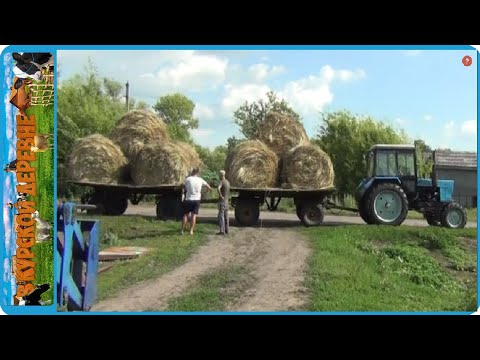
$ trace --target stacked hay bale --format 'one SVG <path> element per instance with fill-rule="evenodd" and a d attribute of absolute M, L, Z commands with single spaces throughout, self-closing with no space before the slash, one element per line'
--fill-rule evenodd
<path fill-rule="evenodd" d="M 77 139 L 67 160 L 68 168 L 68 175 L 71 180 L 82 182 L 89 182 L 111 184 L 115 184 L 122 183 L 127 175 L 127 160 L 119 146 L 118 146 L 109 139 L 99 134 L 94 134 L 83 138 Z"/>
<path fill-rule="evenodd" d="M 166 125 L 162 119 L 152 112 L 144 110 L 135 110 L 129 112 L 120 118 L 109 136 L 113 142 L 120 146 L 125 155 L 131 162 L 135 161 L 138 154 L 146 144 L 157 142 L 170 141 Z"/>
<path fill-rule="evenodd" d="M 232 186 L 246 188 L 267 188 L 276 186 L 278 175 L 278 158 L 276 154 L 260 141 L 256 140 L 248 140 L 240 143 L 230 152 L 226 160 L 225 170 L 229 175 L 230 182 Z"/>
<path fill-rule="evenodd" d="M 282 159 L 282 166 L 280 178 L 280 185 L 283 188 L 298 189 L 324 189 L 332 187 L 334 183 L 334 174 L 333 165 L 329 156 L 317 146 L 312 144 L 298 146 L 285 153 Z"/>
<path fill-rule="evenodd" d="M 69 158 L 70 178 L 77 181 L 113 184 L 130 183 L 137 185 L 174 185 L 182 183 L 193 167 L 201 167 L 202 163 L 199 156 L 194 147 L 186 143 L 180 142 L 172 142 L 168 134 L 167 127 L 162 119 L 152 112 L 143 110 L 134 110 L 121 117 L 108 138 L 95 134 L 78 140 L 79 145 L 75 147 Z M 98 168 L 104 163 L 102 170 Z"/>
<path fill-rule="evenodd" d="M 309 144 L 310 142 L 308 137 L 301 123 L 293 118 L 286 115 L 275 112 L 269 112 L 259 127 L 257 132 L 255 138 L 263 142 L 280 157 L 290 150 L 297 146 Z"/>
<path fill-rule="evenodd" d="M 236 146 L 228 156 L 225 167 L 232 186 L 246 188 L 264 188 L 279 187 L 293 189 L 323 189 L 332 187 L 334 182 L 334 174 L 333 167 L 330 157 L 317 146 L 311 143 L 301 123 L 295 119 L 286 115 L 274 112 L 270 112 L 265 118 L 254 137 L 256 140 L 243 142 Z"/>

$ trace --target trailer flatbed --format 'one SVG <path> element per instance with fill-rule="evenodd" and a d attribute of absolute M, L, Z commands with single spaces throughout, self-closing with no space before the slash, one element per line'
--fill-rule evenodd
<path fill-rule="evenodd" d="M 315 189 L 260 188 L 253 188 L 231 187 L 231 203 L 234 207 L 235 218 L 240 226 L 253 226 L 259 221 L 260 208 L 264 203 L 269 211 L 276 211 L 282 198 L 293 198 L 296 208 L 297 215 L 305 226 L 319 225 L 323 220 L 325 208 L 332 204 L 327 198 L 336 191 L 334 187 Z M 146 195 L 155 195 L 156 201 L 156 213 L 158 218 L 163 220 L 170 219 L 180 220 L 182 213 L 182 196 L 183 184 L 141 186 L 129 184 L 107 184 L 103 183 L 71 181 L 71 183 L 81 186 L 89 187 L 93 190 L 82 197 L 82 203 L 93 204 L 97 207 L 95 211 L 110 215 L 122 215 L 128 207 L 128 200 L 136 206 Z M 201 203 L 216 203 L 218 199 L 203 199 Z"/>

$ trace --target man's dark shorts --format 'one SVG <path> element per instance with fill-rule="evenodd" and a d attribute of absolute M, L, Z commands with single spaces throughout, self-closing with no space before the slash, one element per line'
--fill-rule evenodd
<path fill-rule="evenodd" d="M 183 203 L 183 213 L 184 215 L 188 214 L 187 215 L 191 212 L 196 215 L 198 215 L 200 206 L 200 201 L 185 200 Z"/>

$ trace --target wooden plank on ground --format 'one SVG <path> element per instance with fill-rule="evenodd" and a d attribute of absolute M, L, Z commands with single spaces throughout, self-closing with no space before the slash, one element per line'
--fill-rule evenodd
<path fill-rule="evenodd" d="M 111 247 L 100 251 L 99 256 L 99 261 L 127 260 L 136 258 L 147 252 L 150 249 L 143 247 Z"/>

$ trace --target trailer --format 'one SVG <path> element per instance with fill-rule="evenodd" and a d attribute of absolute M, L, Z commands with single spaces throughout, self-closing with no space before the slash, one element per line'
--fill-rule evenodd
<path fill-rule="evenodd" d="M 353 209 L 341 207 L 330 201 L 331 196 L 335 191 L 334 187 L 319 189 L 300 189 L 266 188 L 263 189 L 232 187 L 231 192 L 237 194 L 231 197 L 231 202 L 234 207 L 235 218 L 238 224 L 242 226 L 250 226 L 254 225 L 258 222 L 260 214 L 260 207 L 265 204 L 269 211 L 277 211 L 278 206 L 282 199 L 289 198 L 293 198 L 296 209 L 296 213 L 300 221 L 306 226 L 314 226 L 319 225 L 323 222 L 325 209 L 336 208 L 340 208 L 346 210 L 357 211 L 357 209 Z"/>
<path fill-rule="evenodd" d="M 82 204 L 91 204 L 96 205 L 96 210 L 90 211 L 95 213 L 115 216 L 122 215 L 127 209 L 129 200 L 134 205 L 138 204 L 144 199 L 145 195 L 155 195 L 156 209 L 157 218 L 161 220 L 170 220 L 168 219 L 180 220 L 182 213 L 182 207 L 183 185 L 158 185 L 150 186 L 145 185 L 139 186 L 128 184 L 107 184 L 101 183 L 70 181 L 76 185 L 90 188 L 90 191 L 83 195 L 81 199 Z M 218 202 L 212 198 L 211 200 L 203 200 L 202 203 L 207 203 Z"/>
<path fill-rule="evenodd" d="M 303 189 L 261 188 L 245 188 L 231 187 L 231 203 L 234 207 L 235 219 L 240 226 L 252 226 L 258 222 L 260 214 L 260 207 L 265 204 L 269 211 L 276 211 L 281 200 L 287 198 L 293 198 L 295 203 L 297 216 L 305 226 L 314 226 L 322 223 L 325 209 L 336 208 L 341 208 L 346 210 L 357 211 L 357 209 L 344 208 L 338 206 L 329 200 L 330 196 L 335 192 L 335 188 L 315 189 L 311 190 Z M 155 195 L 156 209 L 157 218 L 161 220 L 180 220 L 182 215 L 182 207 L 183 185 L 168 185 L 140 186 L 125 184 L 106 184 L 100 183 L 71 181 L 74 184 L 92 189 L 81 198 L 82 204 L 89 204 L 96 205 L 96 209 L 88 211 L 108 215 L 122 215 L 127 209 L 129 200 L 133 205 L 137 205 L 147 195 Z M 202 199 L 201 203 L 217 203 L 219 199 Z"/>

